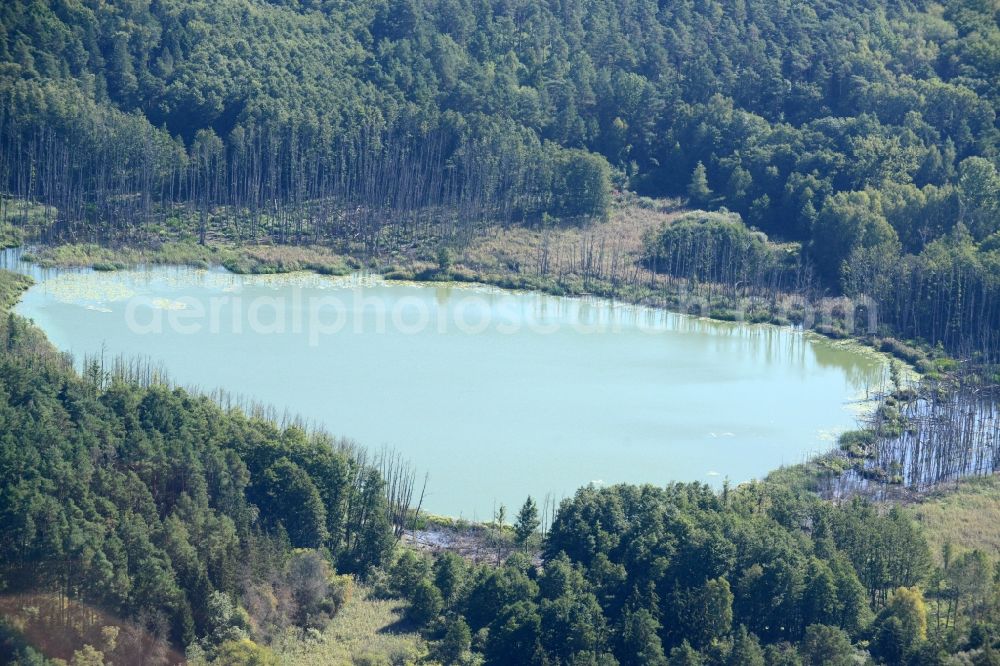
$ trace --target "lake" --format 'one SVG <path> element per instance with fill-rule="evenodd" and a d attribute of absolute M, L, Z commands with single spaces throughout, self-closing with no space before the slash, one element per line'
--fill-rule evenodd
<path fill-rule="evenodd" d="M 26 293 L 15 311 L 34 320 L 58 347 L 74 354 L 140 355 L 164 366 L 175 383 L 207 389 L 222 388 L 293 413 L 374 450 L 387 446 L 396 449 L 429 479 L 425 508 L 432 512 L 485 520 L 501 502 L 513 513 L 529 494 L 540 501 L 547 493 L 558 499 L 589 483 L 700 481 L 719 487 L 725 478 L 740 483 L 833 447 L 838 433 L 853 426 L 867 396 L 887 382 L 887 361 L 879 355 L 786 327 L 719 322 L 594 299 L 564 298 L 477 286 L 392 282 L 368 275 L 327 277 L 311 274 L 240 276 L 219 270 L 161 267 L 115 272 L 41 270 L 18 261 L 10 251 L 2 256 L 7 266 L 33 275 L 39 283 Z"/>

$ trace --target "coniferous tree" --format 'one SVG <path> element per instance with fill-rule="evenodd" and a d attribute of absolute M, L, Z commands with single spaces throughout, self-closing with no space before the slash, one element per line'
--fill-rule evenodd
<path fill-rule="evenodd" d="M 514 528 L 516 542 L 521 548 L 526 548 L 530 539 L 537 531 L 540 524 L 537 506 L 532 498 L 528 497 L 518 513 Z"/>
<path fill-rule="evenodd" d="M 690 181 L 687 188 L 687 194 L 693 204 L 699 206 L 704 206 L 709 202 L 712 195 L 712 192 L 708 185 L 706 169 L 703 163 L 699 161 L 692 172 Z"/>

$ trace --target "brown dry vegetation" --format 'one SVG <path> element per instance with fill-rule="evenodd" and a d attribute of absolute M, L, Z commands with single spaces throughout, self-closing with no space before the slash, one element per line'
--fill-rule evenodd
<path fill-rule="evenodd" d="M 581 227 L 561 227 L 537 229 L 516 226 L 496 229 L 473 241 L 460 255 L 459 262 L 474 271 L 488 273 L 518 273 L 539 276 L 549 275 L 563 277 L 588 275 L 610 278 L 639 274 L 649 281 L 653 274 L 638 265 L 643 249 L 643 239 L 648 232 L 679 216 L 683 211 L 677 206 L 666 203 L 656 206 L 631 203 L 617 207 L 607 222 Z"/>
<path fill-rule="evenodd" d="M 0 621 L 23 636 L 25 640 L 48 658 L 70 660 L 76 652 L 88 650 L 87 646 L 100 652 L 112 662 L 121 664 L 138 663 L 178 664 L 184 662 L 184 656 L 165 642 L 156 638 L 139 625 L 113 616 L 95 607 L 52 593 L 5 595 L 0 598 Z"/>
<path fill-rule="evenodd" d="M 139 248 L 130 247 L 110 248 L 92 244 L 72 244 L 53 246 L 44 246 L 26 254 L 25 258 L 43 267 L 83 268 L 90 267 L 100 270 L 114 270 L 142 264 L 166 264 L 202 267 L 221 265 L 237 273 L 284 273 L 301 270 L 310 270 L 325 274 L 342 275 L 357 267 L 357 263 L 338 255 L 327 248 L 316 246 L 286 246 L 254 245 L 239 247 L 228 245 L 213 245 L 205 246 L 192 243 L 170 241 Z"/>

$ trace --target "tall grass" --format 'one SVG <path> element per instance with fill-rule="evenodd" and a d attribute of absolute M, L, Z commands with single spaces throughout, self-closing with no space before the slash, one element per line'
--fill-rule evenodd
<path fill-rule="evenodd" d="M 126 247 L 111 248 L 93 244 L 68 244 L 42 247 L 25 255 L 26 259 L 46 268 L 60 267 L 67 268 L 89 267 L 98 270 L 118 270 L 142 264 L 181 265 L 199 268 L 221 265 L 234 272 L 246 274 L 270 274 L 309 270 L 328 275 L 343 275 L 358 267 L 357 263 L 348 260 L 324 248 L 287 246 L 248 246 L 202 245 L 193 242 L 169 241 L 155 246 L 142 248 Z"/>
<path fill-rule="evenodd" d="M 402 619 L 406 603 L 397 599 L 375 599 L 368 588 L 357 585 L 354 593 L 323 632 L 303 639 L 291 633 L 275 642 L 274 648 L 280 662 L 306 666 L 336 664 L 385 664 L 414 663 L 427 652 L 427 646 L 419 634 L 407 631 Z"/>
<path fill-rule="evenodd" d="M 995 559 L 1000 559 L 1000 475 L 968 478 L 947 489 L 936 492 L 920 503 L 911 506 L 908 510 L 921 525 L 930 545 L 932 554 L 940 560 L 944 544 L 950 542 L 956 552 L 978 549 Z"/>

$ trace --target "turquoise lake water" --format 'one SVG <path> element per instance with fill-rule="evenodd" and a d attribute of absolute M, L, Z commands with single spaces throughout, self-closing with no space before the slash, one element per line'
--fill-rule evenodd
<path fill-rule="evenodd" d="M 501 502 L 512 512 L 529 496 L 562 498 L 587 483 L 698 481 L 720 486 L 726 476 L 734 483 L 761 477 L 782 464 L 794 464 L 834 446 L 837 433 L 854 426 L 866 395 L 881 388 L 888 375 L 885 358 L 785 327 L 723 323 L 598 300 L 563 298 L 480 287 L 388 282 L 372 276 L 327 277 L 310 274 L 239 276 L 222 271 L 164 267 L 107 273 L 88 271 L 39 271 L 21 263 L 17 269 L 33 273 L 37 281 L 15 310 L 35 321 L 58 347 L 75 354 L 141 355 L 163 365 L 176 383 L 208 389 L 222 388 L 294 413 L 370 448 L 393 447 L 429 478 L 425 508 L 433 512 L 485 520 Z"/>

